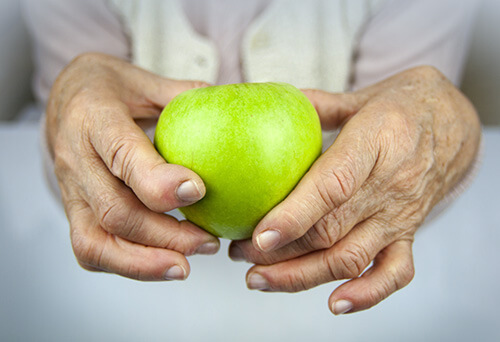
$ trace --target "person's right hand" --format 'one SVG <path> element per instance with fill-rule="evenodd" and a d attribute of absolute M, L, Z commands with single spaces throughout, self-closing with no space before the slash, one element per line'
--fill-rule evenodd
<path fill-rule="evenodd" d="M 73 250 L 80 265 L 87 270 L 111 272 L 127 277 L 142 280 L 185 279 L 189 273 L 189 264 L 185 257 L 194 253 L 213 254 L 220 248 L 218 239 L 187 221 L 180 221 L 163 213 L 193 203 L 205 196 L 205 188 L 201 178 L 193 172 L 181 166 L 167 164 L 157 152 L 148 137 L 135 121 L 139 119 L 157 119 L 163 107 L 177 94 L 188 89 L 206 85 L 201 82 L 172 80 L 160 77 L 111 56 L 93 53 L 79 56 L 64 69 L 54 84 L 47 107 L 47 137 L 50 151 L 55 162 L 55 170 L 70 228 Z"/>

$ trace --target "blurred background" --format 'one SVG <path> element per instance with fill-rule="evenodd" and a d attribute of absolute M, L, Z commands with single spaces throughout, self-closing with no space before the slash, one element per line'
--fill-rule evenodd
<path fill-rule="evenodd" d="M 500 211 L 498 205 L 500 161 L 497 157 L 500 136 L 500 0 L 483 0 L 478 14 L 462 88 L 477 108 L 485 128 L 485 156 L 481 170 L 473 186 L 436 220 L 419 230 L 414 246 L 416 277 L 408 287 L 391 296 L 375 308 L 353 315 L 334 317 L 327 308 L 328 296 L 338 284 L 328 284 L 297 294 L 269 294 L 247 290 L 244 280 L 249 264 L 231 262 L 226 255 L 228 242 L 223 240 L 220 253 L 213 257 L 194 256 L 190 261 L 192 273 L 186 282 L 166 283 L 141 283 L 114 276 L 86 272 L 78 267 L 70 246 L 67 221 L 59 203 L 49 194 L 41 169 L 37 118 L 30 87 L 32 65 L 28 33 L 24 25 L 18 0 L 0 0 L 0 341 L 297 341 L 485 341 L 500 341 L 499 282 Z"/>
<path fill-rule="evenodd" d="M 470 53 L 463 80 L 462 88 L 477 108 L 483 124 L 488 125 L 500 125 L 500 115 L 497 110 L 500 106 L 500 0 L 483 0 L 478 15 L 472 40 Z M 1 49 L 0 60 L 0 120 L 29 119 L 31 111 L 26 110 L 26 105 L 33 101 L 30 89 L 30 78 L 33 67 L 31 63 L 29 37 L 21 16 L 20 2 L 16 0 L 0 0 L 0 45 Z"/>
<path fill-rule="evenodd" d="M 479 11 L 474 30 L 472 40 L 469 58 L 466 67 L 462 84 L 462 89 L 472 101 L 478 110 L 481 120 L 484 125 L 500 125 L 500 55 L 500 1 L 496 0 L 483 0 Z"/>

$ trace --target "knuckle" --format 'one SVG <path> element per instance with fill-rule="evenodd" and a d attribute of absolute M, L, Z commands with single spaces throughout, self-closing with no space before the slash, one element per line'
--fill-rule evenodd
<path fill-rule="evenodd" d="M 241 250 L 245 250 L 244 255 L 244 260 L 247 262 L 260 265 L 271 265 L 277 262 L 281 261 L 281 259 L 277 257 L 274 253 L 264 253 L 259 251 L 252 247 L 253 248 L 244 248 Z"/>
<path fill-rule="evenodd" d="M 409 118 L 403 114 L 403 110 L 389 110 L 384 113 L 383 119 L 384 125 L 384 129 L 380 131 L 380 138 L 385 142 L 395 149 L 403 149 L 405 153 L 411 152 L 408 149 L 411 144 L 412 137 L 413 125 Z"/>
<path fill-rule="evenodd" d="M 298 245 L 298 249 L 299 253 L 303 253 L 309 251 L 314 251 L 314 250 L 326 248 L 327 242 L 323 238 L 316 230 L 317 229 L 312 229 L 305 234 L 301 239 L 295 240 L 297 245 Z"/>
<path fill-rule="evenodd" d="M 404 263 L 396 266 L 396 265 L 385 270 L 385 276 L 379 281 L 375 283 L 372 287 L 368 289 L 367 294 L 368 299 L 371 303 L 375 304 L 379 302 L 388 297 L 388 296 L 404 287 L 410 283 L 414 276 L 414 265 L 410 260 Z"/>
<path fill-rule="evenodd" d="M 64 111 L 64 115 L 68 122 L 77 120 L 80 121 L 84 120 L 84 118 L 87 118 L 87 110 L 89 107 L 91 102 L 89 100 L 94 98 L 92 91 L 88 88 L 84 88 L 77 91 L 73 95 L 65 104 Z"/>
<path fill-rule="evenodd" d="M 388 297 L 388 296 L 404 287 L 410 283 L 414 276 L 414 268 L 412 263 L 408 262 L 398 267 L 389 268 L 386 272 L 385 279 L 377 283 L 367 291 L 367 295 L 369 302 L 375 304 L 379 302 Z"/>
<path fill-rule="evenodd" d="M 119 207 L 116 203 L 107 203 L 107 205 L 101 206 L 99 208 L 100 211 L 98 215 L 100 225 L 107 231 L 113 234 L 115 234 L 121 225 L 122 216 Z"/>
<path fill-rule="evenodd" d="M 367 289 L 366 294 L 368 303 L 372 304 L 370 306 L 374 305 L 380 302 L 384 299 L 388 297 L 393 291 L 384 283 L 377 283 L 376 285 L 371 287 Z"/>
<path fill-rule="evenodd" d="M 94 266 L 88 265 L 81 262 L 82 261 L 77 260 L 78 263 L 80 267 L 87 271 L 92 272 L 104 272 L 104 270 L 101 270 L 101 269 Z"/>
<path fill-rule="evenodd" d="M 395 290 L 398 290 L 404 287 L 409 284 L 412 280 L 415 274 L 414 266 L 412 262 L 410 261 L 409 261 L 402 264 L 397 271 L 391 273 L 394 285 Z"/>
<path fill-rule="evenodd" d="M 135 262 L 130 262 L 123 271 L 123 274 L 127 276 L 129 278 L 137 280 L 149 280 L 150 276 L 145 272 L 143 267 L 137 263 Z"/>
<path fill-rule="evenodd" d="M 318 193 L 325 204 L 330 208 L 338 206 L 349 198 L 351 198 L 355 190 L 356 182 L 355 174 L 351 166 L 348 165 L 350 158 L 345 155 L 346 161 L 341 166 L 334 169 L 326 170 L 322 171 L 319 178 L 320 182 L 319 186 L 317 186 Z"/>
<path fill-rule="evenodd" d="M 71 235 L 71 243 L 74 254 L 78 262 L 84 269 L 95 268 L 100 268 L 103 253 L 103 249 L 98 247 L 100 245 L 92 243 L 87 235 L 78 232 L 78 230 L 74 230 Z"/>
<path fill-rule="evenodd" d="M 75 228 L 71 235 L 71 243 L 73 251 L 78 261 L 87 265 L 90 260 L 88 256 L 92 254 L 89 251 L 91 247 L 91 244 L 87 242 L 87 240 L 85 236 L 79 233 L 78 234 Z"/>
<path fill-rule="evenodd" d="M 332 246 L 336 242 L 337 242 L 340 236 L 340 229 L 342 226 L 342 220 L 339 216 L 339 211 L 333 210 L 323 217 L 313 226 L 315 235 L 314 239 L 311 239 L 311 245 L 317 248 L 328 248 Z"/>
<path fill-rule="evenodd" d="M 311 211 L 306 210 L 302 210 L 301 211 L 302 207 L 299 207 L 299 210 L 296 210 L 292 211 L 289 209 L 285 209 L 281 212 L 281 216 L 280 218 L 285 226 L 290 227 L 296 227 L 301 229 L 302 230 L 308 229 L 310 227 L 304 227 L 304 224 L 301 222 L 311 221 L 309 220 L 303 220 L 299 217 L 296 215 L 305 215 Z M 297 203 L 298 205 L 303 206 L 303 204 Z"/>
<path fill-rule="evenodd" d="M 99 211 L 98 215 L 100 224 L 103 229 L 112 234 L 122 236 L 127 234 L 124 232 L 124 228 L 128 226 L 129 220 L 131 213 L 127 209 L 124 203 L 118 200 L 114 199 L 109 201 L 103 201 L 102 205 L 100 205 L 98 209 Z"/>
<path fill-rule="evenodd" d="M 381 119 L 382 128 L 376 133 L 376 138 L 378 149 L 378 161 L 380 165 L 383 161 L 385 165 L 394 165 L 398 168 L 408 160 L 413 160 L 417 152 L 418 142 L 420 138 L 422 129 L 415 120 L 412 120 L 410 116 L 405 115 L 403 107 L 391 110 L 386 110 Z"/>
<path fill-rule="evenodd" d="M 194 234 L 189 234 L 191 226 L 190 222 L 186 220 L 182 220 L 177 223 L 176 224 L 184 234 L 165 234 L 161 240 L 161 244 L 164 248 L 182 253 L 186 255 L 191 255 L 195 253 L 198 246 L 197 242 L 198 240 L 198 236 Z"/>
<path fill-rule="evenodd" d="M 331 272 L 335 279 L 349 279 L 358 277 L 364 270 L 371 261 L 368 255 L 363 248 L 355 244 L 349 244 L 340 252 L 334 255 L 330 260 L 329 264 Z"/>
<path fill-rule="evenodd" d="M 295 271 L 284 275 L 279 286 L 276 284 L 271 284 L 271 288 L 279 288 L 283 291 L 290 292 L 298 292 L 306 290 L 312 287 L 308 283 L 305 272 L 301 269 L 296 269 Z"/>
<path fill-rule="evenodd" d="M 83 136 L 83 132 L 79 131 L 75 134 L 79 135 L 80 140 L 73 140 L 67 134 L 74 134 L 71 132 L 62 132 L 54 136 L 52 143 L 52 149 L 51 153 L 54 161 L 54 171 L 59 180 L 65 180 L 65 175 L 78 173 L 82 164 L 81 157 L 85 156 L 85 147 L 81 143 Z"/>
<path fill-rule="evenodd" d="M 116 135 L 111 141 L 105 154 L 107 158 L 106 164 L 108 165 L 111 172 L 117 177 L 124 181 L 129 186 L 135 163 L 134 142 L 132 138 Z"/>
<path fill-rule="evenodd" d="M 65 151 L 58 148 L 54 150 L 54 172 L 58 180 L 65 180 L 67 174 L 71 173 L 72 165 L 74 165 L 74 162 L 72 158 L 70 153 L 65 153 Z"/>

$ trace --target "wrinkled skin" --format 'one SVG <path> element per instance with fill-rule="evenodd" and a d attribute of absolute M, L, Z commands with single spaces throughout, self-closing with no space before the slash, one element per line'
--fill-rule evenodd
<path fill-rule="evenodd" d="M 185 257 L 194 253 L 213 254 L 219 249 L 219 240 L 187 221 L 180 222 L 163 213 L 176 208 L 190 204 L 203 197 L 205 190 L 202 180 L 193 172 L 180 166 L 167 164 L 158 154 L 148 137 L 137 124 L 139 120 L 157 120 L 163 107 L 177 94 L 188 89 L 206 85 L 200 82 L 169 80 L 152 74 L 113 57 L 99 54 L 85 54 L 72 61 L 60 75 L 53 87 L 47 108 L 47 136 L 50 150 L 55 160 L 55 170 L 58 180 L 66 213 L 69 220 L 72 245 L 77 259 L 81 266 L 91 271 L 105 271 L 140 280 L 185 279 L 189 273 L 189 265 Z"/>
<path fill-rule="evenodd" d="M 369 308 L 411 281 L 414 273 L 411 247 L 416 231 L 432 208 L 466 173 L 477 153 L 480 137 L 480 125 L 474 109 L 465 97 L 434 68 L 418 67 L 398 74 L 374 86 L 350 94 L 332 94 L 316 90 L 304 91 L 316 108 L 325 130 L 343 127 L 336 141 L 317 161 L 288 198 L 272 210 L 258 225 L 251 240 L 232 242 L 229 255 L 234 259 L 244 259 L 255 264 L 246 275 L 249 288 L 271 291 L 301 291 L 333 280 L 350 279 L 331 294 L 328 305 L 334 313 L 353 312 Z M 145 120 L 156 121 L 162 108 L 177 94 L 187 89 L 206 85 L 200 82 L 169 80 L 152 74 L 113 57 L 99 54 L 84 54 L 70 63 L 54 84 L 47 108 L 47 136 L 69 224 L 75 257 L 85 270 L 109 272 L 140 280 L 184 279 L 190 274 L 186 256 L 194 253 L 213 254 L 219 249 L 219 240 L 187 221 L 179 222 L 163 212 L 193 203 L 204 196 L 205 188 L 201 179 L 190 170 L 164 162 L 138 124 Z"/>
<path fill-rule="evenodd" d="M 335 280 L 351 279 L 334 290 L 329 300 L 329 306 L 334 314 L 359 311 L 371 307 L 410 282 L 414 275 L 412 244 L 416 230 L 436 203 L 463 177 L 477 153 L 480 137 L 480 124 L 473 106 L 439 71 L 430 67 L 418 67 L 401 73 L 371 87 L 349 94 L 333 94 L 315 90 L 304 90 L 318 111 L 324 131 L 342 126 L 340 134 L 334 143 L 317 161 L 291 194 L 258 223 L 252 240 L 232 242 L 229 253 L 234 260 L 245 260 L 257 264 L 247 272 L 248 288 L 268 291 L 296 292 Z"/>

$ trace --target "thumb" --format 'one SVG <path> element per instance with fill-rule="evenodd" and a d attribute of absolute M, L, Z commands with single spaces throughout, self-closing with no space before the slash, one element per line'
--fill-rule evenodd
<path fill-rule="evenodd" d="M 285 200 L 270 211 L 258 224 L 253 234 L 253 245 L 262 251 L 268 252 L 283 246 L 301 237 L 317 222 L 331 211 L 352 198 L 369 176 L 376 163 L 378 153 L 371 141 L 367 127 L 359 124 L 356 116 L 345 125 L 335 142 L 313 165 L 309 171 Z"/>
<path fill-rule="evenodd" d="M 360 92 L 348 93 L 331 93 L 316 89 L 303 89 L 302 92 L 306 95 L 317 111 L 323 130 L 331 130 L 337 128 L 343 124 L 352 116 L 357 113 L 367 100 L 365 96 Z"/>
<path fill-rule="evenodd" d="M 119 103 L 111 103 L 106 115 L 97 115 L 93 129 L 88 131 L 90 143 L 112 174 L 123 181 L 149 209 L 158 212 L 166 212 L 179 207 L 191 204 L 202 198 L 205 193 L 205 187 L 201 178 L 191 170 L 178 165 L 168 164 L 158 153 L 145 133 L 134 121 L 127 106 Z M 109 122 L 117 123 L 109 125 Z"/>

